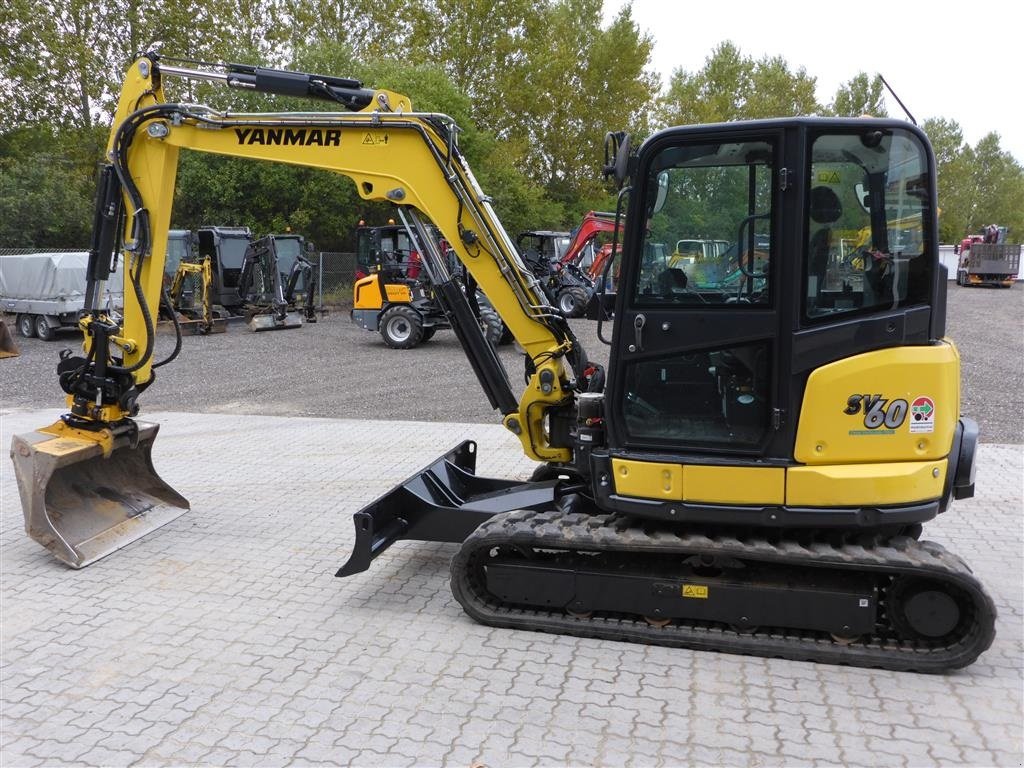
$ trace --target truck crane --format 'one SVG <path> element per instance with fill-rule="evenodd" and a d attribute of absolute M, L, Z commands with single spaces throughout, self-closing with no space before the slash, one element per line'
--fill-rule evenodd
<path fill-rule="evenodd" d="M 157 426 L 138 420 L 139 399 L 171 357 L 154 360 L 153 315 L 160 293 L 178 153 L 190 150 L 321 168 L 350 178 L 363 198 L 395 204 L 420 236 L 423 260 L 478 379 L 505 426 L 539 467 L 529 480 L 487 478 L 475 474 L 476 444 L 466 440 L 355 514 L 355 548 L 337 575 L 353 578 L 397 540 L 445 541 L 461 544 L 451 563 L 452 593 L 472 619 L 492 626 L 679 647 L 934 673 L 969 665 L 990 646 L 995 632 L 994 602 L 963 561 L 937 544 L 920 540 L 923 525 L 972 492 L 978 426 L 959 412 L 959 357 L 945 333 L 944 279 L 937 249 L 935 161 L 926 136 L 913 125 L 889 119 L 791 118 L 665 129 L 634 150 L 625 134 L 608 135 L 605 170 L 620 184 L 621 264 L 607 372 L 591 363 L 564 316 L 550 305 L 499 222 L 458 147 L 456 125 L 442 114 L 413 112 L 408 98 L 348 79 L 246 66 L 184 68 L 148 54 L 133 62 L 124 81 L 97 198 L 83 356 L 64 355 L 57 370 L 70 410 L 54 424 L 14 438 L 12 450 L 28 533 L 71 567 L 83 567 L 188 510 L 188 502 L 159 478 L 150 459 Z M 659 256 L 668 244 L 705 230 L 710 209 L 736 247 L 736 264 L 748 277 L 740 292 L 695 289 Z M 526 386 L 518 396 L 424 227 L 433 221 L 504 320 L 524 352 Z M 345 111 L 246 114 L 165 100 L 164 84 L 176 76 L 271 93 L 326 99 Z M 866 222 L 873 229 L 862 280 L 833 291 L 822 277 L 834 254 L 833 229 L 852 230 Z M 124 321 L 106 315 L 96 297 L 117 263 L 125 276 Z M 918 216 L 922 238 L 889 243 L 890 216 Z M 853 184 L 870 189 L 869 205 L 858 206 Z"/>

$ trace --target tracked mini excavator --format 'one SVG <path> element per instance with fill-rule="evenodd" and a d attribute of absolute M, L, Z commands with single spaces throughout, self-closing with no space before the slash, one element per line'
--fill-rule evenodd
<path fill-rule="evenodd" d="M 255 332 L 286 329 L 301 328 L 304 323 L 316 323 L 315 298 L 316 283 L 312 264 L 302 253 L 305 246 L 304 239 L 294 235 L 268 235 L 251 242 L 246 249 L 237 289 L 239 297 L 243 300 L 249 328 Z M 301 282 L 304 296 L 301 314 L 296 305 L 296 291 Z"/>
<path fill-rule="evenodd" d="M 622 252 L 607 371 L 591 363 L 562 313 L 553 310 L 499 222 L 458 148 L 456 126 L 444 115 L 413 112 L 407 98 L 347 79 L 247 66 L 184 67 L 148 54 L 133 63 L 124 82 L 99 191 L 82 356 L 64 355 L 57 369 L 70 409 L 56 424 L 14 438 L 12 450 L 29 534 L 74 568 L 84 566 L 186 511 L 187 501 L 158 478 L 149 456 L 157 426 L 137 420 L 140 395 L 155 382 L 153 328 L 180 149 L 317 167 L 349 177 L 364 198 L 398 204 L 421 235 L 423 261 L 484 391 L 538 469 L 530 481 L 490 479 L 475 474 L 476 444 L 466 441 L 354 515 L 356 547 L 337 575 L 359 574 L 399 539 L 460 543 L 451 563 L 451 590 L 471 618 L 492 626 L 689 648 L 904 670 L 941 671 L 970 665 L 994 640 L 994 602 L 961 559 L 920 536 L 923 525 L 972 492 L 978 427 L 959 413 L 959 357 L 945 330 L 945 277 L 938 258 L 935 160 L 927 139 L 915 126 L 896 120 L 795 118 L 673 128 L 656 133 L 634 152 L 624 134 L 608 136 L 605 167 L 621 184 Z M 525 353 L 526 387 L 519 397 L 425 229 L 425 216 L 435 223 L 499 312 Z M 165 100 L 164 83 L 175 76 L 265 92 L 325 99 L 344 109 L 334 112 L 244 114 Z M 746 280 L 740 288 L 695 287 L 659 256 L 682 238 L 730 239 Z M 126 284 L 123 324 L 105 314 L 96 297 L 119 254 Z M 852 275 L 839 241 L 866 225 L 873 234 Z M 921 237 L 904 237 L 907 221 Z"/>

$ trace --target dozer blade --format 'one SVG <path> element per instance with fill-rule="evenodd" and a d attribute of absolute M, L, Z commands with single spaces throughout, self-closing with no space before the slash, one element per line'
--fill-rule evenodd
<path fill-rule="evenodd" d="M 222 333 L 227 332 L 228 324 L 228 318 L 219 316 L 213 318 L 208 328 L 207 328 L 199 333 L 209 334 Z"/>
<path fill-rule="evenodd" d="M 192 335 L 204 335 L 227 332 L 227 318 L 221 317 L 214 317 L 208 325 L 202 318 L 190 318 L 179 314 L 178 324 L 183 333 L 188 333 Z"/>
<path fill-rule="evenodd" d="M 15 343 L 12 335 L 5 321 L 0 317 L 0 359 L 17 356 L 19 356 L 20 352 Z"/>
<path fill-rule="evenodd" d="M 11 450 L 28 534 L 72 568 L 81 568 L 131 543 L 189 511 L 189 502 L 163 481 L 154 470 L 151 453 L 158 428 L 157 424 L 136 422 L 135 427 L 116 435 L 104 430 L 95 438 L 58 422 L 52 427 L 13 437 Z"/>
<path fill-rule="evenodd" d="M 255 315 L 249 319 L 248 324 L 249 328 L 255 332 L 296 328 L 300 328 L 303 324 L 301 314 L 297 312 L 288 312 L 283 319 L 279 319 L 272 314 L 259 314 Z"/>
<path fill-rule="evenodd" d="M 467 440 L 437 459 L 433 463 L 353 515 L 356 542 L 349 559 L 335 574 L 338 578 L 366 571 L 374 559 L 397 541 L 404 540 L 461 543 L 482 523 L 499 513 L 525 509 L 550 509 L 554 503 L 554 489 L 558 481 L 524 482 L 483 477 L 475 475 L 477 443 Z"/>

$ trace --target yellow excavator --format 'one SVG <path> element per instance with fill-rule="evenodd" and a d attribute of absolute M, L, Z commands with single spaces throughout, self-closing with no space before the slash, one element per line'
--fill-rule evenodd
<path fill-rule="evenodd" d="M 188 510 L 188 502 L 158 478 L 149 455 L 157 426 L 137 420 L 139 397 L 155 378 L 153 318 L 159 300 L 178 156 L 182 149 L 320 168 L 350 178 L 363 198 L 398 205 L 418 234 L 437 294 L 490 401 L 538 467 L 530 481 L 485 478 L 475 474 L 476 444 L 467 440 L 354 515 L 356 547 L 337 575 L 357 575 L 396 540 L 460 542 L 450 567 L 452 592 L 471 618 L 492 626 L 737 653 L 933 673 L 970 665 L 994 640 L 995 607 L 987 592 L 958 556 L 919 538 L 924 524 L 973 491 L 978 426 L 960 414 L 959 356 L 945 333 L 945 277 L 938 256 L 935 158 L 925 136 L 915 126 L 896 120 L 795 118 L 673 128 L 658 132 L 634 151 L 626 134 L 608 134 L 604 168 L 620 185 L 621 265 L 616 292 L 593 299 L 613 310 L 608 370 L 591 363 L 564 316 L 552 307 L 501 225 L 457 146 L 457 127 L 443 114 L 413 112 L 408 98 L 342 78 L 248 66 L 173 65 L 150 53 L 132 63 L 123 85 L 99 190 L 89 283 L 84 356 L 63 358 L 58 371 L 70 411 L 54 424 L 14 438 L 12 449 L 28 533 L 71 567 L 83 567 Z M 209 80 L 233 88 L 334 101 L 340 111 L 245 114 L 165 100 L 164 82 L 175 77 Z M 434 222 L 525 352 L 526 387 L 518 397 L 425 225 Z M 666 256 L 681 239 L 727 239 L 744 280 L 723 286 L 695 282 Z M 124 263 L 124 320 L 116 323 L 95 300 L 117 257 Z M 866 227 L 872 232 L 851 270 L 835 233 Z"/>

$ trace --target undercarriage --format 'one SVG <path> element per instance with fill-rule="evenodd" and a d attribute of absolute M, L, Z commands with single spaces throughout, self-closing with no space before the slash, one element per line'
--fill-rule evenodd
<path fill-rule="evenodd" d="M 838 539 L 835 534 L 764 537 L 757 534 L 703 533 L 647 525 L 636 519 L 558 511 L 495 515 L 467 539 L 452 562 L 452 591 L 469 616 L 486 625 L 695 649 L 898 670 L 937 672 L 967 666 L 989 647 L 994 635 L 995 606 L 964 563 L 939 545 L 905 536 Z"/>
<path fill-rule="evenodd" d="M 376 557 L 398 540 L 462 542 L 451 564 L 451 590 L 469 616 L 485 625 L 657 645 L 897 670 L 938 672 L 969 666 L 994 640 L 995 604 L 962 560 L 935 543 L 918 540 L 920 525 L 817 530 L 671 523 L 601 510 L 566 479 L 518 483 L 475 475 L 476 444 L 467 441 L 355 515 L 356 543 L 351 559 L 336 574 L 345 577 L 367 569 Z"/>

